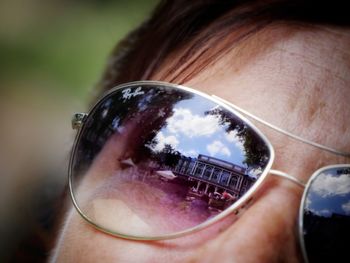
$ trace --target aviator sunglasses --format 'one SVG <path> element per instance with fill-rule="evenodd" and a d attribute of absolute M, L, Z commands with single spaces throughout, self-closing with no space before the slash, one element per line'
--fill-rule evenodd
<path fill-rule="evenodd" d="M 78 113 L 74 115 L 72 125 L 78 132 L 71 156 L 69 170 L 69 187 L 74 206 L 82 217 L 99 230 L 118 237 L 137 240 L 159 240 L 179 237 L 202 229 L 224 218 L 230 214 L 236 214 L 250 202 L 254 194 L 264 181 L 268 174 L 276 175 L 287 179 L 305 188 L 300 207 L 299 220 L 299 232 L 301 247 L 305 260 L 309 262 L 332 261 L 347 255 L 346 251 L 350 234 L 350 164 L 335 165 L 324 167 L 315 172 L 306 184 L 283 172 L 271 169 L 274 159 L 274 149 L 269 141 L 245 116 L 251 118 L 292 138 L 338 155 L 350 156 L 350 153 L 342 152 L 297 136 L 272 125 L 222 99 L 186 87 L 163 82 L 151 81 L 138 81 L 117 86 L 104 95 L 88 113 Z"/>

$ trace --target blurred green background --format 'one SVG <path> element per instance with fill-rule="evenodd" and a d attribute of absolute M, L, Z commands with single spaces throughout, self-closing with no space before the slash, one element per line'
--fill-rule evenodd
<path fill-rule="evenodd" d="M 35 251 L 38 246 L 32 232 L 37 232 L 38 222 L 41 227 L 50 221 L 52 202 L 60 196 L 66 183 L 69 153 L 74 137 L 70 124 L 72 113 L 87 110 L 87 101 L 94 91 L 94 87 L 101 75 L 109 53 L 118 41 L 148 16 L 158 0 L 134 0 L 126 1 L 98 0 L 0 0 L 0 7 L 0 214 L 0 262 L 17 261 L 30 261 L 26 254 L 29 250 L 36 255 L 38 260 L 44 258 L 43 251 Z"/>

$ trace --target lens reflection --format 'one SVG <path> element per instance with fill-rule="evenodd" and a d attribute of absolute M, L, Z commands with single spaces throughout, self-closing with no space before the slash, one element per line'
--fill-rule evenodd
<path fill-rule="evenodd" d="M 95 223 L 111 232 L 137 236 L 156 236 L 170 234 L 196 226 L 219 214 L 243 196 L 257 180 L 269 162 L 269 148 L 255 131 L 231 112 L 202 96 L 177 88 L 152 85 L 143 85 L 119 89 L 102 100 L 91 112 L 84 126 L 77 144 L 73 161 L 72 182 L 76 201 L 83 213 Z"/>
<path fill-rule="evenodd" d="M 349 166 L 329 168 L 324 170 L 313 178 L 305 196 L 303 211 L 303 234 L 306 256 L 310 262 L 348 262 L 348 249 L 350 233 L 350 164 Z"/>

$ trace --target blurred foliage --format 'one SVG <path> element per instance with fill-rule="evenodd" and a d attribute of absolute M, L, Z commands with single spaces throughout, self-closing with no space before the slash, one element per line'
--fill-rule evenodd
<path fill-rule="evenodd" d="M 75 133 L 71 130 L 70 121 L 73 112 L 85 109 L 82 105 L 88 100 L 95 85 L 99 79 L 109 54 L 118 41 L 148 16 L 158 0 L 131 0 L 127 1 L 97 0 L 0 0 L 0 214 L 0 262 L 7 262 L 12 258 L 14 262 L 45 262 L 43 257 L 39 260 L 36 255 L 47 255 L 47 239 L 54 237 L 44 230 L 56 211 L 52 206 L 60 197 L 66 183 L 69 154 Z M 33 242 L 42 246 L 33 246 Z"/>
<path fill-rule="evenodd" d="M 60 89 L 64 92 L 68 92 L 75 96 L 85 96 L 87 89 L 91 89 L 94 84 L 98 81 L 108 55 L 117 42 L 129 31 L 145 19 L 157 2 L 156 0 L 134 0 L 130 1 L 92 0 L 69 1 L 65 0 L 1 0 L 0 5 L 0 78 L 1 89 L 10 88 L 16 88 L 18 81 L 21 87 L 26 85 L 43 89 Z"/>

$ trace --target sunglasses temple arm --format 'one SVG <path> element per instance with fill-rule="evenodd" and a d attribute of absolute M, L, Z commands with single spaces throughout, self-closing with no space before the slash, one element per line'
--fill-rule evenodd
<path fill-rule="evenodd" d="M 298 179 L 284 172 L 276 170 L 271 169 L 269 172 L 270 174 L 281 177 L 285 179 L 287 179 L 292 182 L 303 188 L 305 188 L 306 184 Z"/>
<path fill-rule="evenodd" d="M 280 128 L 263 120 L 258 117 L 235 105 L 215 95 L 211 95 L 211 96 L 225 104 L 244 114 L 257 121 L 281 133 L 294 139 L 313 146 L 326 151 L 330 152 L 334 154 L 343 156 L 348 157 L 350 156 L 350 152 L 347 152 L 339 151 L 335 149 L 329 147 L 306 139 L 291 133 Z"/>

